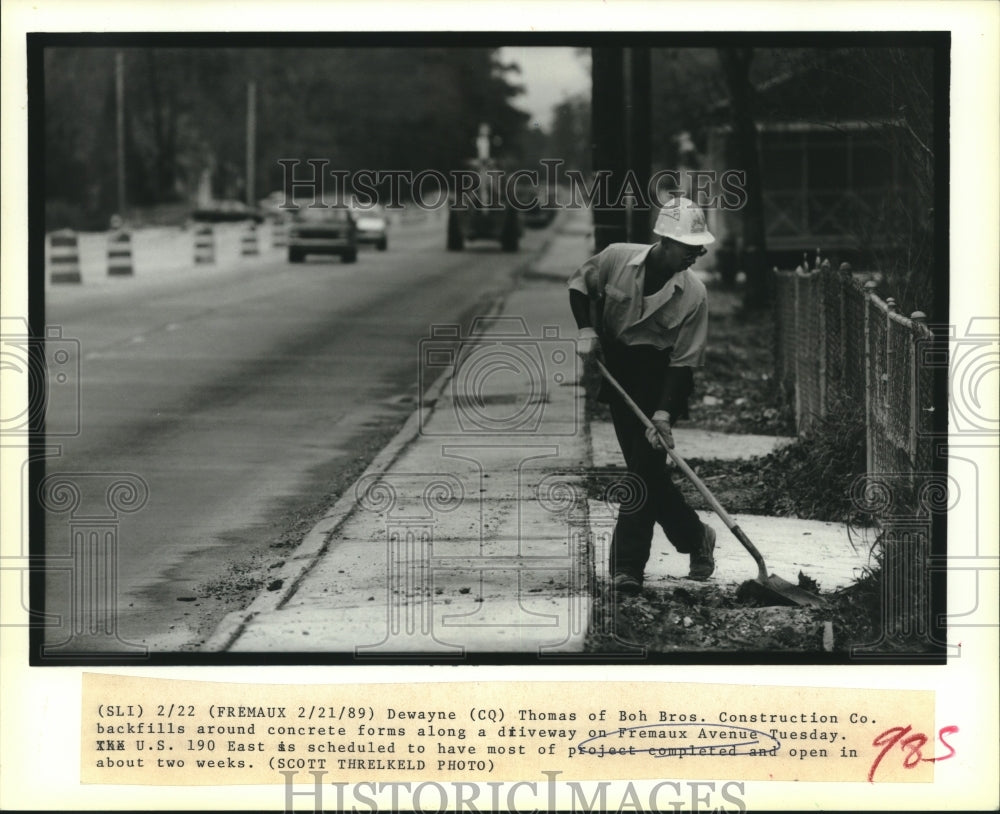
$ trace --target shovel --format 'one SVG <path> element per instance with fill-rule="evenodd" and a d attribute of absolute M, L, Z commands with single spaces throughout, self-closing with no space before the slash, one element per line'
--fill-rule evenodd
<path fill-rule="evenodd" d="M 738 595 L 752 598 L 765 604 L 795 605 L 817 607 L 825 607 L 825 602 L 821 598 L 775 575 L 769 575 L 763 557 L 756 547 L 721 505 L 705 484 L 679 455 L 665 443 L 665 439 L 660 435 L 661 442 L 670 458 L 694 485 L 731 532 L 747 550 L 756 562 L 758 569 L 757 577 L 742 584 L 738 591 Z M 603 375 L 647 428 L 654 428 L 653 424 L 610 373 L 600 360 L 594 360 Z"/>

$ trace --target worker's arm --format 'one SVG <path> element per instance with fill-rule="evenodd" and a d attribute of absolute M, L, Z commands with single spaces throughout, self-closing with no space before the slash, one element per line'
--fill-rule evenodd
<path fill-rule="evenodd" d="M 601 289 L 600 280 L 600 269 L 601 255 L 599 254 L 588 259 L 568 280 L 570 305 L 578 330 L 577 343 L 577 353 L 584 360 L 599 348 L 599 342 L 591 315 L 591 300 L 598 296 Z"/>
<path fill-rule="evenodd" d="M 707 341 L 708 321 L 707 300 L 703 299 L 698 306 L 682 323 L 672 351 L 669 365 L 665 370 L 657 410 L 668 413 L 671 424 L 681 417 L 686 417 L 688 400 L 693 390 L 693 368 L 703 366 Z"/>
<path fill-rule="evenodd" d="M 667 419 L 671 425 L 679 418 L 687 416 L 687 402 L 693 390 L 693 369 L 689 367 L 670 367 L 666 369 L 660 395 L 656 409 L 668 414 Z"/>
<path fill-rule="evenodd" d="M 578 329 L 593 328 L 591 321 L 591 307 L 589 297 L 584 293 L 572 287 L 569 291 L 570 307 Z"/>
<path fill-rule="evenodd" d="M 600 344 L 596 331 L 591 324 L 590 305 L 589 297 L 577 290 L 570 288 L 570 306 L 578 327 L 578 334 L 576 340 L 576 353 L 583 360 L 589 358 L 595 351 L 599 350 Z"/>

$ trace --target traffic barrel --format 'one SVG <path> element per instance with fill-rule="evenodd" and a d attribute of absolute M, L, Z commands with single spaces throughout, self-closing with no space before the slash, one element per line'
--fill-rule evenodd
<path fill-rule="evenodd" d="M 287 247 L 288 239 L 287 224 L 283 220 L 272 223 L 272 248 L 283 248 Z"/>
<path fill-rule="evenodd" d="M 259 249 L 256 225 L 251 221 L 247 227 L 241 238 L 241 256 L 246 257 L 259 255 Z"/>
<path fill-rule="evenodd" d="M 215 235 L 212 226 L 205 225 L 196 229 L 194 233 L 194 260 L 195 264 L 214 264 L 216 260 Z"/>
<path fill-rule="evenodd" d="M 107 254 L 108 258 L 108 276 L 132 276 L 134 272 L 133 265 L 132 238 L 130 233 L 124 229 L 108 234 Z"/>
<path fill-rule="evenodd" d="M 51 283 L 82 283 L 80 268 L 78 238 L 75 232 L 66 228 L 53 233 L 50 237 L 50 255 Z"/>

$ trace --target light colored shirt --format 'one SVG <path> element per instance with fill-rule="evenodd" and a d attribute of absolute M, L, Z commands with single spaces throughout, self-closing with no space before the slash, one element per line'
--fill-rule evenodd
<path fill-rule="evenodd" d="M 602 332 L 625 345 L 652 345 L 662 350 L 672 347 L 670 367 L 701 367 L 704 363 L 708 329 L 707 293 L 704 285 L 689 268 L 674 274 L 661 289 L 648 296 L 644 296 L 645 261 L 653 245 L 616 243 L 586 261 L 569 279 L 568 287 L 586 294 L 593 302 L 604 295 Z"/>

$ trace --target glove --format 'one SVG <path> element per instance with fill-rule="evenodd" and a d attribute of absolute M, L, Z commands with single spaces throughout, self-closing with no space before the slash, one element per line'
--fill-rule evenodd
<path fill-rule="evenodd" d="M 595 330 L 590 327 L 580 328 L 576 342 L 576 352 L 582 361 L 586 361 L 601 345 Z"/>
<path fill-rule="evenodd" d="M 662 436 L 669 448 L 674 448 L 674 442 L 671 431 L 669 413 L 661 410 L 656 412 L 652 415 L 651 420 L 653 427 L 647 429 L 645 436 L 647 440 L 654 449 L 664 449 L 659 436 Z"/>

